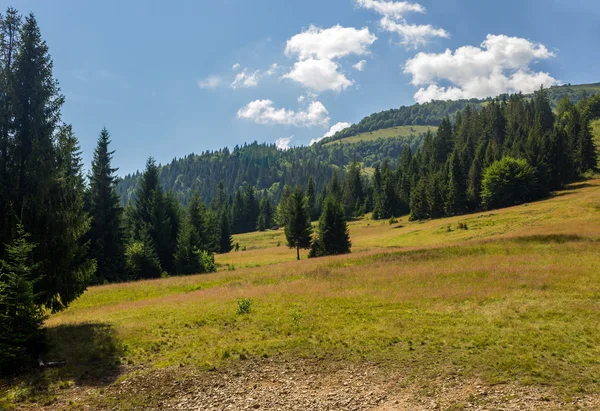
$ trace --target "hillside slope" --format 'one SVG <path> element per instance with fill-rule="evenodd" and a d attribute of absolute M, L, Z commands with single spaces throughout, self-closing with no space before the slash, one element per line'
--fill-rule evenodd
<path fill-rule="evenodd" d="M 307 391 L 320 405 L 315 409 L 386 406 L 391 410 L 403 403 L 410 409 L 430 409 L 432 398 L 441 409 L 500 406 L 506 409 L 523 409 L 515 395 L 546 410 L 576 406 L 592 409 L 600 406 L 597 311 L 600 288 L 600 179 L 574 185 L 546 200 L 507 209 L 418 223 L 401 218 L 398 224 L 360 220 L 350 226 L 353 254 L 294 262 L 295 253 L 280 244 L 281 231 L 235 236 L 248 250 L 219 256 L 220 273 L 92 287 L 66 311 L 51 316 L 46 323 L 53 348 L 46 358 L 67 360 L 65 368 L 47 370 L 34 390 L 27 379 L 0 388 L 0 405 L 12 404 L 24 409 L 64 408 L 71 404 L 98 409 L 172 409 L 203 408 L 228 402 L 234 409 L 290 407 L 288 400 L 304 404 Z M 236 314 L 238 298 L 253 299 L 249 314 Z M 459 229 L 458 222 L 467 223 L 467 229 Z"/>

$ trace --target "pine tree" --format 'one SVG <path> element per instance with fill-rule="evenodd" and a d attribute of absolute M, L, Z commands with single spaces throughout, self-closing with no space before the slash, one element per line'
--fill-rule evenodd
<path fill-rule="evenodd" d="M 273 226 L 273 213 L 271 204 L 268 198 L 265 196 L 261 199 L 259 209 L 260 209 L 257 224 L 257 228 L 259 231 L 263 231 Z"/>
<path fill-rule="evenodd" d="M 9 113 L 12 141 L 9 158 L 10 209 L 5 216 L 11 219 L 9 226 L 14 228 L 17 218 L 31 236 L 31 241 L 38 245 L 33 252 L 34 261 L 38 263 L 39 277 L 34 286 L 34 295 L 37 302 L 54 311 L 63 309 L 84 291 L 95 267 L 94 262 L 87 259 L 87 244 L 83 241 L 91 223 L 84 206 L 84 182 L 78 143 L 70 127 L 60 124 L 60 110 L 65 98 L 60 94 L 57 81 L 52 76 L 52 63 L 46 43 L 42 40 L 39 28 L 33 15 L 28 15 L 21 28 L 17 51 L 14 55 L 10 76 L 10 96 Z"/>
<path fill-rule="evenodd" d="M 316 257 L 330 255 L 336 255 L 350 253 L 351 245 L 346 219 L 344 207 L 332 196 L 328 196 L 324 202 L 322 215 L 319 220 L 319 224 L 316 237 L 311 245 L 310 257 Z"/>
<path fill-rule="evenodd" d="M 154 243 L 147 226 L 143 225 L 138 232 L 138 239 L 130 244 L 126 247 L 126 264 L 129 278 L 133 279 L 154 278 L 160 278 L 162 273 L 162 268 L 158 256 L 154 247 Z"/>
<path fill-rule="evenodd" d="M 226 253 L 230 252 L 233 248 L 233 239 L 231 233 L 230 224 L 227 212 L 223 211 L 221 213 L 220 225 L 219 248 L 219 253 Z"/>
<path fill-rule="evenodd" d="M 373 208 L 372 219 L 377 220 L 383 218 L 384 211 L 385 193 L 384 194 L 383 180 L 379 166 L 376 166 L 373 177 Z"/>
<path fill-rule="evenodd" d="M 343 195 L 344 205 L 347 218 L 351 218 L 354 217 L 357 206 L 357 202 L 360 206 L 364 201 L 364 192 L 360 172 L 360 165 L 355 161 L 353 161 L 348 168 L 345 178 L 344 184 Z"/>
<path fill-rule="evenodd" d="M 286 220 L 285 231 L 288 247 L 292 248 L 296 248 L 297 254 L 297 259 L 300 260 L 300 256 L 299 252 L 301 248 L 309 248 L 311 244 L 312 227 L 308 213 L 305 196 L 300 187 L 296 186 L 289 200 L 289 204 L 286 208 L 287 215 Z"/>
<path fill-rule="evenodd" d="M 36 268 L 32 256 L 35 245 L 30 243 L 22 225 L 18 225 L 16 229 L 16 236 L 11 244 L 6 245 L 7 261 L 0 260 L 0 375 L 4 376 L 14 374 L 35 358 L 42 348 L 43 338 L 42 324 L 45 317 L 34 296 L 34 288 Z"/>
<path fill-rule="evenodd" d="M 316 191 L 314 181 L 312 177 L 313 176 L 309 176 L 308 182 L 306 188 L 306 193 L 305 193 L 307 200 L 307 204 L 311 220 L 312 221 L 318 218 L 317 212 L 316 201 Z"/>
<path fill-rule="evenodd" d="M 447 194 L 444 208 L 446 214 L 450 216 L 460 214 L 466 211 L 466 204 L 465 206 L 466 194 L 465 185 L 463 179 L 463 171 L 457 154 L 453 152 L 448 160 L 448 173 Z"/>
<path fill-rule="evenodd" d="M 91 283 L 100 284 L 106 282 L 113 282 L 126 279 L 125 272 L 125 248 L 123 226 L 122 222 L 123 210 L 116 192 L 116 178 L 114 174 L 118 169 L 110 167 L 114 151 L 109 151 L 110 137 L 105 127 L 100 134 L 92 163 L 88 196 L 88 208 L 91 219 L 91 227 L 88 236 L 90 240 L 89 257 L 96 260 L 97 268 Z"/>

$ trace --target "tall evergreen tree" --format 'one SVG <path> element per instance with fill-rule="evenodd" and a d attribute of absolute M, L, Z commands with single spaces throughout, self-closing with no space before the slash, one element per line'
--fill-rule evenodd
<path fill-rule="evenodd" d="M 323 211 L 319 221 L 316 238 L 312 241 L 311 248 L 310 257 L 316 257 L 328 255 L 336 255 L 350 253 L 351 245 L 346 219 L 344 207 L 332 196 L 328 196 L 323 205 Z"/>
<path fill-rule="evenodd" d="M 285 229 L 284 230 L 289 248 L 296 248 L 297 254 L 297 259 L 300 260 L 300 256 L 299 252 L 301 248 L 308 249 L 311 244 L 312 227 L 308 213 L 305 196 L 300 187 L 296 186 L 289 199 L 289 204 L 286 208 L 287 213 Z"/>
<path fill-rule="evenodd" d="M 101 132 L 93 157 L 88 194 L 88 209 L 91 219 L 91 227 L 88 235 L 90 242 L 89 256 L 96 260 L 97 266 L 96 272 L 92 280 L 93 283 L 113 282 L 126 279 L 125 265 L 125 246 L 122 219 L 123 211 L 120 200 L 116 193 L 116 178 L 114 174 L 118 169 L 110 167 L 114 151 L 109 151 L 110 136 L 105 127 Z"/>
<path fill-rule="evenodd" d="M 230 252 L 233 248 L 233 239 L 231 233 L 230 223 L 229 221 L 228 214 L 224 209 L 221 213 L 220 225 L 219 248 L 219 253 L 226 253 Z"/>
<path fill-rule="evenodd" d="M 307 204 L 311 221 L 315 221 L 318 217 L 317 212 L 317 207 L 316 202 L 317 202 L 315 185 L 312 176 L 309 176 L 308 182 L 306 188 L 306 193 L 305 193 L 307 200 Z"/>

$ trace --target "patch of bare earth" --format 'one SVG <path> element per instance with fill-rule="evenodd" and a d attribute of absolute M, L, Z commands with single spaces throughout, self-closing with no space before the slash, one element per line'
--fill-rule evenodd
<path fill-rule="evenodd" d="M 81 392 L 75 386 L 70 393 L 64 392 L 59 401 L 44 409 L 61 409 L 70 403 L 84 409 L 228 410 L 470 410 L 600 410 L 600 396 L 583 394 L 566 400 L 549 387 L 513 384 L 487 385 L 475 380 L 466 380 L 460 376 L 434 379 L 426 383 L 409 382 L 400 372 L 370 363 L 348 366 L 349 364 L 300 360 L 289 362 L 266 359 L 258 361 L 246 361 L 225 370 L 193 372 L 186 368 L 170 368 L 139 373 L 98 391 Z"/>

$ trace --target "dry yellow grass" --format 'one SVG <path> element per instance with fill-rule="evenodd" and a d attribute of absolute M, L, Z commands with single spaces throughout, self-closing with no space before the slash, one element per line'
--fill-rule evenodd
<path fill-rule="evenodd" d="M 408 222 L 405 216 L 395 225 L 364 219 L 350 223 L 353 251 L 351 255 L 295 261 L 295 252 L 285 247 L 282 231 L 239 235 L 234 239 L 249 249 L 217 257 L 221 265 L 233 264 L 237 269 L 210 274 L 92 287 L 66 311 L 52 316 L 46 322 L 54 347 L 48 356 L 69 361 L 66 368 L 46 372 L 42 386 L 25 380 L 4 389 L 0 404 L 15 404 L 21 397 L 45 402 L 59 391 L 58 386 L 104 380 L 93 390 L 143 371 L 176 365 L 190 370 L 226 367 L 252 357 L 332 359 L 355 363 L 374 361 L 402 372 L 417 383 L 450 375 L 481 379 L 487 383 L 505 382 L 548 385 L 567 398 L 577 392 L 600 393 L 600 331 L 598 327 L 600 292 L 600 178 L 575 185 L 549 199 L 522 206 L 471 215 L 424 222 Z M 252 298 L 250 314 L 236 314 L 237 299 Z M 143 393 L 129 393 L 117 407 L 134 400 L 144 404 Z M 458 222 L 467 222 L 468 230 L 458 230 Z"/>

